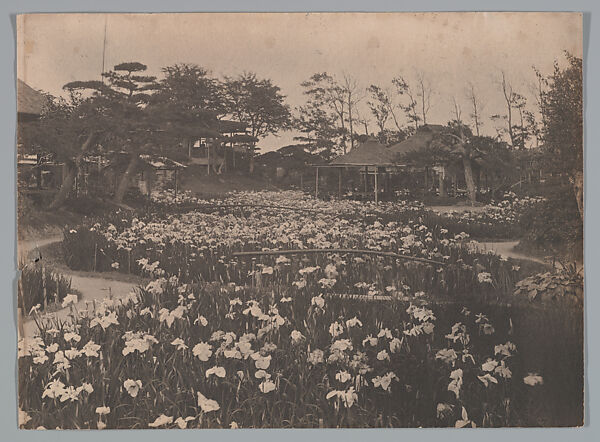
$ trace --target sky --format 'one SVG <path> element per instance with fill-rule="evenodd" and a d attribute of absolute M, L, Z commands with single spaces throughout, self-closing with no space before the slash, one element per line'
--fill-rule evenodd
<path fill-rule="evenodd" d="M 504 71 L 514 90 L 528 97 L 531 108 L 535 107 L 531 87 L 535 80 L 532 65 L 545 74 L 551 73 L 554 61 L 564 62 L 563 50 L 582 58 L 582 17 L 575 13 L 258 13 L 251 14 L 221 13 L 177 14 L 40 14 L 20 15 L 17 21 L 17 76 L 34 88 L 58 95 L 63 93 L 62 86 L 70 81 L 99 79 L 103 66 L 103 47 L 105 71 L 124 61 L 138 61 L 148 66 L 148 73 L 160 76 L 161 68 L 178 63 L 193 63 L 208 69 L 216 77 L 233 76 L 244 71 L 255 72 L 260 78 L 270 78 L 281 90 L 292 110 L 305 103 L 300 83 L 316 72 L 327 72 L 339 78 L 346 74 L 355 77 L 362 90 L 373 84 L 391 88 L 391 79 L 401 74 L 411 84 L 421 72 L 433 87 L 428 123 L 443 124 L 452 119 L 453 96 L 461 107 L 464 120 L 468 118 L 469 107 L 465 92 L 468 81 L 473 83 L 483 107 L 483 134 L 495 135 L 494 125 L 488 116 L 504 112 L 505 105 L 499 84 L 500 72 Z M 284 132 L 259 141 L 261 151 L 269 151 L 293 143 L 294 132 Z M 359 105 L 360 116 L 369 116 L 366 96 Z M 376 132 L 375 119 L 369 125 L 369 132 Z"/>

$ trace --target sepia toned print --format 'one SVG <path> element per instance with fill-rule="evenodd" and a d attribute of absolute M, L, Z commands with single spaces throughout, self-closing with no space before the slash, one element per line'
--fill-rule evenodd
<path fill-rule="evenodd" d="M 23 429 L 87 429 L 479 427 L 547 427 L 584 425 L 583 159 L 582 14 L 573 13 L 299 13 L 179 14 L 33 14 L 17 16 L 18 326 L 18 426 Z"/>

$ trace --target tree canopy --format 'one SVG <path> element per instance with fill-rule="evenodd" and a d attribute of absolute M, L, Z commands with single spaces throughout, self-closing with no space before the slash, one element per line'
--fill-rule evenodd
<path fill-rule="evenodd" d="M 544 80 L 546 89 L 542 96 L 543 103 L 542 110 L 545 124 L 542 130 L 545 149 L 548 153 L 548 164 L 552 169 L 570 174 L 583 169 L 583 83 L 582 60 L 567 53 L 568 67 L 562 68 L 555 62 L 553 73 Z"/>

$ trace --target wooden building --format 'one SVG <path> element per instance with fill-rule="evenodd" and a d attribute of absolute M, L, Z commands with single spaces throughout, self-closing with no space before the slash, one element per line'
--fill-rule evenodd
<path fill-rule="evenodd" d="M 188 160 L 190 164 L 201 165 L 205 165 L 208 176 L 212 173 L 218 174 L 228 170 L 235 170 L 247 166 L 250 156 L 253 155 L 258 139 L 247 134 L 247 124 L 228 120 L 218 121 L 216 130 L 208 130 L 198 132 L 201 136 L 189 141 L 187 146 L 188 150 Z"/>
<path fill-rule="evenodd" d="M 336 158 L 327 164 L 323 165 L 314 165 L 315 171 L 315 196 L 318 197 L 319 193 L 319 169 L 336 169 L 338 177 L 338 198 L 342 196 L 344 188 L 344 175 L 347 175 L 350 170 L 358 171 L 360 175 L 362 185 L 360 191 L 362 197 L 367 198 L 371 192 L 376 203 L 379 201 L 381 193 L 387 193 L 391 190 L 390 185 L 390 177 L 392 173 L 396 173 L 398 169 L 393 152 L 386 146 L 380 143 L 375 138 L 369 138 L 368 140 L 360 144 L 349 152 Z"/>

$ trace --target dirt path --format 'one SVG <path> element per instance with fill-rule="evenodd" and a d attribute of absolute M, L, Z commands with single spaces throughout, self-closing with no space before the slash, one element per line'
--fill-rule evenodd
<path fill-rule="evenodd" d="M 114 277 L 103 277 L 102 274 L 94 274 L 90 272 L 78 272 L 60 271 L 71 279 L 71 287 L 81 293 L 81 297 L 75 307 L 80 312 L 84 311 L 88 308 L 86 304 L 91 304 L 93 300 L 99 301 L 105 298 L 110 297 L 117 299 L 125 297 L 142 283 L 137 277 L 132 277 L 130 281 L 123 281 L 115 280 Z M 41 239 L 20 241 L 18 248 L 19 259 L 24 258 L 30 258 L 33 251 L 48 245 L 62 241 L 62 235 L 57 235 Z M 67 320 L 71 308 L 61 309 L 53 312 L 40 314 L 37 318 L 44 322 L 54 319 Z M 33 318 L 26 316 L 23 325 L 23 336 L 30 337 L 34 336 L 37 331 L 37 326 Z M 85 276 L 80 274 L 85 273 Z"/>
<path fill-rule="evenodd" d="M 30 253 L 35 250 L 43 247 L 50 244 L 57 243 L 63 240 L 63 234 L 56 234 L 45 238 L 28 240 L 20 240 L 17 242 L 18 262 L 23 258 L 27 258 Z"/>
<path fill-rule="evenodd" d="M 111 280 L 99 277 L 83 277 L 75 275 L 68 275 L 72 280 L 72 288 L 78 290 L 82 295 L 75 307 L 78 312 L 82 312 L 91 307 L 92 301 L 100 301 L 105 298 L 110 297 L 117 299 L 123 298 L 133 291 L 140 284 Z M 50 313 L 41 313 L 37 318 L 43 322 L 55 319 L 66 320 L 70 312 L 70 308 L 66 308 Z M 33 318 L 27 317 L 24 322 L 23 333 L 25 337 L 31 337 L 35 335 L 37 331 L 37 326 Z"/>
<path fill-rule="evenodd" d="M 515 251 L 515 247 L 518 245 L 519 241 L 506 241 L 502 242 L 480 242 L 480 251 L 484 252 L 492 252 L 505 258 L 512 258 L 517 259 L 528 260 L 544 264 L 548 264 L 542 260 L 536 257 L 534 257 Z"/>

